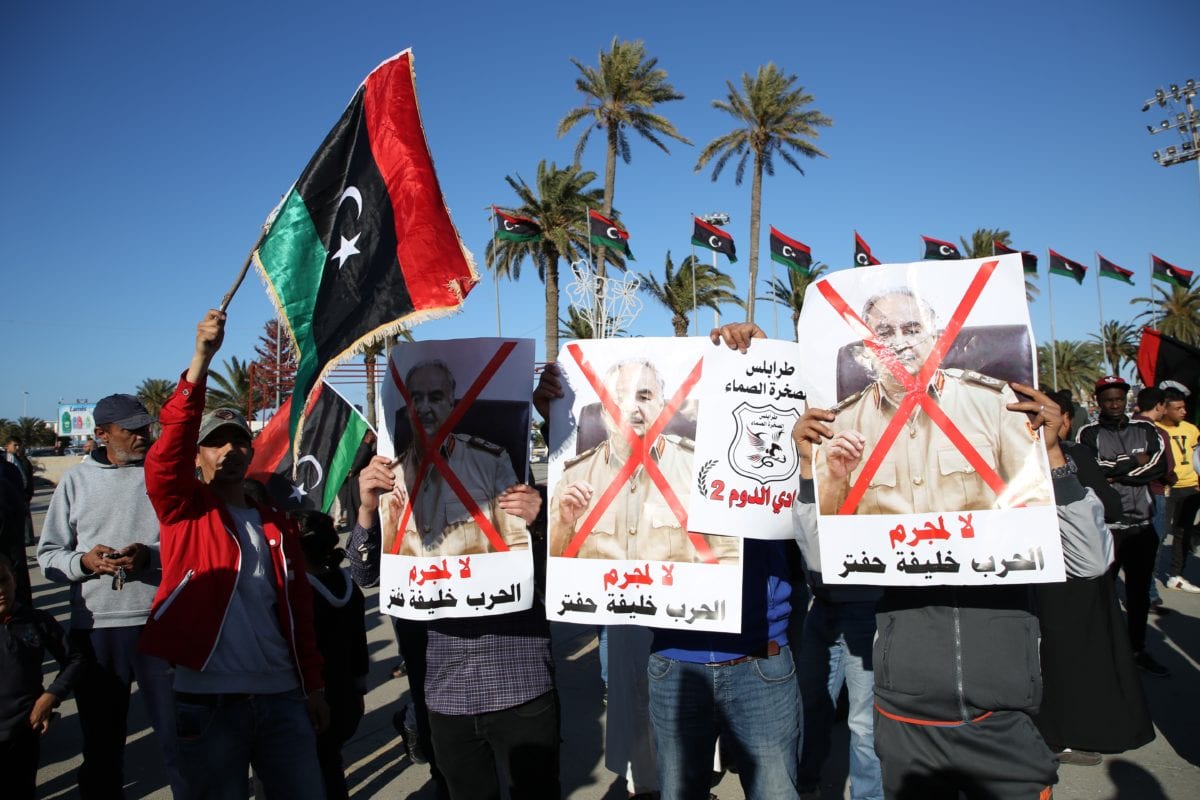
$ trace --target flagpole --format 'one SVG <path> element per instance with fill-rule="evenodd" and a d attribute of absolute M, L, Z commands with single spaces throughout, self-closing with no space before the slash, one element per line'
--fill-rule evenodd
<path fill-rule="evenodd" d="M 773 325 L 773 337 L 777 339 L 779 338 L 778 329 L 778 308 L 779 304 L 777 301 L 773 303 L 774 316 Z M 777 282 L 775 264 L 774 260 L 771 261 L 772 283 L 773 287 Z"/>
<path fill-rule="evenodd" d="M 719 305 L 714 305 L 714 328 L 721 328 L 720 318 Z M 714 273 L 715 274 L 718 268 L 717 251 L 713 249 L 712 253 Z"/>
<path fill-rule="evenodd" d="M 693 306 L 693 321 L 694 335 L 700 336 L 698 315 L 697 294 L 695 266 L 696 262 L 695 249 L 694 242 L 691 245 L 691 270 L 692 284 Z M 693 227 L 695 227 L 695 217 L 694 212 L 689 212 L 693 219 Z"/>
<path fill-rule="evenodd" d="M 1047 291 L 1049 310 L 1049 321 L 1051 338 L 1050 345 L 1050 349 L 1052 365 L 1052 382 L 1056 390 L 1058 386 L 1056 360 L 1056 343 L 1054 331 L 1052 288 L 1052 274 L 1048 268 L 1047 273 Z M 1049 258 L 1047 263 L 1049 266 Z"/>
<path fill-rule="evenodd" d="M 223 297 L 219 307 L 220 312 L 225 311 L 242 283 L 247 273 L 253 258 L 253 254 L 259 247 L 265 239 L 270 226 L 264 225 L 255 243 L 251 248 L 241 268 L 239 273 L 230 288 Z"/>
<path fill-rule="evenodd" d="M 1100 256 L 1098 251 L 1094 251 L 1097 266 L 1095 279 L 1097 290 L 1098 309 L 1100 326 L 1099 333 L 1101 344 L 1103 349 L 1107 349 L 1107 343 L 1105 337 L 1105 320 L 1102 305 L 1102 299 L 1100 281 L 1101 277 L 1100 262 Z M 1110 365 L 1113 369 L 1112 375 L 1118 374 L 1118 367 L 1113 358 L 1114 354 L 1105 352 L 1105 355 L 1108 356 Z"/>
<path fill-rule="evenodd" d="M 603 300 L 595 265 L 590 232 L 591 228 L 590 207 L 585 207 L 585 229 L 588 239 L 588 255 L 589 267 L 592 271 L 590 277 L 593 284 L 593 315 L 592 328 L 593 338 L 601 339 L 605 338 L 605 324 Z M 596 314 L 598 308 L 600 313 Z"/>
<path fill-rule="evenodd" d="M 493 275 L 495 293 L 496 309 L 496 313 L 497 337 L 501 337 L 501 314 L 499 284 L 499 277 L 495 269 L 494 264 L 495 237 L 497 232 L 496 219 L 496 210 L 494 205 L 490 207 L 490 219 L 493 232 L 492 253 L 492 257 L 488 259 L 488 265 Z"/>

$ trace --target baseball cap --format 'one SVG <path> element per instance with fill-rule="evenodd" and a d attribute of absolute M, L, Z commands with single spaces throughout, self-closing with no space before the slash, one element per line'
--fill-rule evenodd
<path fill-rule="evenodd" d="M 156 422 L 156 418 L 150 414 L 146 408 L 135 396 L 127 394 L 114 394 L 103 398 L 98 401 L 93 412 L 94 423 L 98 426 L 110 424 L 115 424 L 127 430 L 136 430 Z"/>
<path fill-rule="evenodd" d="M 1115 387 L 1127 391 L 1130 389 L 1130 385 L 1122 378 L 1118 376 L 1106 376 L 1099 379 L 1095 385 L 1095 392 L 1098 393 L 1105 389 Z"/>
<path fill-rule="evenodd" d="M 253 438 L 252 433 L 243 415 L 233 408 L 218 408 L 205 414 L 202 419 L 197 442 L 201 443 L 217 430 L 226 426 L 231 426 L 243 431 L 248 438 Z"/>

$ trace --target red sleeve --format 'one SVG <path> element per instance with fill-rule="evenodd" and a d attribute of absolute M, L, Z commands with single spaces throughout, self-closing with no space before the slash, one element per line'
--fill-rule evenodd
<path fill-rule="evenodd" d="M 190 509 L 197 499 L 195 467 L 198 435 L 205 402 L 205 383 L 192 384 L 184 379 L 185 372 L 172 395 L 164 406 L 159 416 L 163 433 L 150 449 L 145 462 L 145 476 L 148 495 L 161 522 L 170 523 L 193 515 Z"/>

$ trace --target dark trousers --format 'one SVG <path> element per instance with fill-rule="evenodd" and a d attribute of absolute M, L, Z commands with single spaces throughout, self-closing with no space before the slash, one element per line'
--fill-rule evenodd
<path fill-rule="evenodd" d="M 349 795 L 341 749 L 355 732 L 364 714 L 364 696 L 354 690 L 341 687 L 326 687 L 326 700 L 330 710 L 330 723 L 328 728 L 316 737 L 317 755 L 325 787 L 326 800 L 348 800 Z"/>
<path fill-rule="evenodd" d="M 437 788 L 437 796 L 441 798 L 447 796 L 445 779 L 440 769 L 431 739 L 429 715 L 425 695 L 425 683 L 427 671 L 426 653 L 428 636 L 425 623 L 414 622 L 393 617 L 392 622 L 400 655 L 405 662 L 409 684 L 410 701 L 404 710 L 403 724 L 406 728 L 416 731 L 421 748 L 428 759 L 432 777 Z"/>
<path fill-rule="evenodd" d="M 32 800 L 35 796 L 36 782 L 40 753 L 40 737 L 26 724 L 21 724 L 13 732 L 9 739 L 0 741 L 0 784 L 3 788 L 4 797 L 14 800 Z"/>
<path fill-rule="evenodd" d="M 1186 488 L 1172 488 L 1166 500 L 1166 514 L 1167 526 L 1173 537 L 1170 576 L 1182 576 L 1190 550 L 1192 538 L 1195 532 L 1194 519 L 1196 506 L 1194 501 L 1189 502 L 1189 498 L 1194 498 L 1200 491 L 1195 486 Z"/>
<path fill-rule="evenodd" d="M 165 661 L 139 652 L 136 645 L 142 626 L 121 627 L 71 631 L 70 635 L 74 646 L 86 654 L 88 664 L 75 690 L 82 737 L 83 763 L 79 771 L 78 781 L 80 796 L 86 800 L 124 797 L 124 752 L 127 734 L 127 717 L 132 683 L 136 680 L 160 747 L 168 779 L 176 797 L 184 797 L 185 786 L 179 771 L 171 669 Z"/>
<path fill-rule="evenodd" d="M 1139 527 L 1113 530 L 1115 545 L 1115 561 L 1111 573 L 1115 579 L 1118 570 L 1124 570 L 1126 613 L 1130 641 L 1134 651 L 1144 650 L 1149 606 L 1149 585 L 1152 578 L 1155 559 L 1158 547 L 1158 541 L 1152 525 L 1147 524 Z"/>
<path fill-rule="evenodd" d="M 509 779 L 508 796 L 525 800 L 558 800 L 561 796 L 559 772 L 560 722 L 557 692 L 552 690 L 532 700 L 509 709 L 473 715 L 446 715 L 430 712 L 433 743 L 439 764 L 446 778 L 452 800 L 498 800 L 501 796 L 497 771 L 497 761 Z"/>

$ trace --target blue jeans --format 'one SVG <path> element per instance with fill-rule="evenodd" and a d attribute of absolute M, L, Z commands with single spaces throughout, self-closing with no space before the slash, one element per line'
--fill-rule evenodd
<path fill-rule="evenodd" d="M 850 730 L 849 768 L 852 800 L 882 800 L 880 765 L 874 749 L 873 726 L 874 690 L 872 648 L 876 627 L 874 602 L 829 603 L 816 596 L 806 618 L 797 666 L 803 707 L 804 731 L 798 783 L 806 792 L 819 788 L 821 769 L 828 756 L 837 700 L 843 684 L 847 685 L 850 702 L 848 725 Z"/>
<path fill-rule="evenodd" d="M 651 653 L 648 664 L 649 708 L 658 747 L 657 761 L 662 800 L 707 800 L 715 746 L 718 735 L 736 763 L 746 800 L 797 800 L 797 761 L 801 716 L 794 664 L 790 649 L 784 645 L 776 656 L 724 666 L 678 661 Z"/>
<path fill-rule="evenodd" d="M 324 784 L 317 756 L 316 739 L 300 690 L 283 693 L 246 696 L 221 705 L 186 702 L 177 695 L 175 705 L 181 769 L 189 791 L 188 797 L 209 800 L 245 800 L 249 791 L 249 766 L 253 766 L 269 800 L 276 798 L 323 800 Z M 229 696 L 212 695 L 223 700 Z"/>

